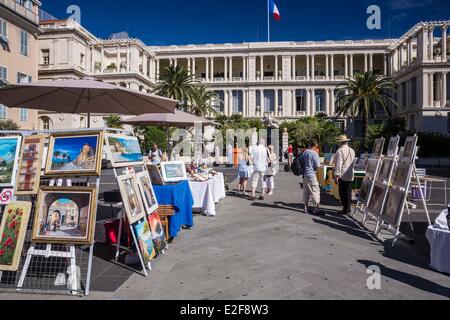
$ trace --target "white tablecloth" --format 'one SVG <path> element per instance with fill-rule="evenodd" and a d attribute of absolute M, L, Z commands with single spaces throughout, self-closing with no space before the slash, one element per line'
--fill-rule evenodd
<path fill-rule="evenodd" d="M 193 209 L 201 209 L 203 213 L 209 216 L 216 216 L 216 211 L 215 204 L 219 202 L 222 199 L 226 197 L 225 188 L 224 177 L 222 173 L 219 173 L 211 179 L 205 182 L 189 181 L 190 187 L 194 201 Z"/>
<path fill-rule="evenodd" d="M 430 254 L 431 256 L 431 262 L 430 267 L 440 272 L 449 273 L 450 275 L 450 231 L 448 230 L 447 217 L 447 210 L 444 210 L 437 219 L 434 225 L 429 227 L 426 233 L 426 236 L 430 244 L 431 250 Z"/>

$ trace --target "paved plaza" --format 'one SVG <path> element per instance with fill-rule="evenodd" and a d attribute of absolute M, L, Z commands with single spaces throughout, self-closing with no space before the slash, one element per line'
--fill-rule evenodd
<path fill-rule="evenodd" d="M 395 248 L 390 247 L 392 236 L 386 232 L 381 235 L 386 241 L 382 242 L 373 237 L 371 233 L 361 227 L 357 219 L 336 214 L 337 207 L 332 205 L 324 207 L 326 215 L 320 217 L 303 213 L 300 184 L 295 176 L 281 172 L 277 177 L 277 189 L 275 195 L 261 202 L 253 202 L 234 195 L 234 181 L 228 197 L 218 205 L 216 218 L 195 215 L 195 227 L 190 230 L 183 230 L 164 256 L 153 263 L 153 269 L 148 279 L 118 267 L 104 270 L 110 273 L 108 282 L 120 281 L 115 290 L 104 290 L 94 284 L 90 296 L 82 299 L 110 299 L 114 300 L 137 299 L 339 299 L 444 299 L 450 297 L 450 277 L 430 270 L 426 251 L 413 244 L 400 240 Z M 367 267 L 374 265 L 379 266 L 382 274 L 381 290 L 367 290 L 366 283 L 368 278 Z M 0 294 L 0 299 L 32 298 L 59 299 L 61 296 L 43 296 Z M 333 202 L 325 197 L 324 202 Z M 122 280 L 125 272 L 128 278 Z"/>

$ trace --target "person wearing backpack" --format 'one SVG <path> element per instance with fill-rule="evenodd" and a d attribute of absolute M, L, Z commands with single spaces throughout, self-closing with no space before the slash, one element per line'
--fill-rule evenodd
<path fill-rule="evenodd" d="M 334 158 L 334 174 L 336 183 L 339 188 L 339 195 L 343 206 L 343 210 L 340 214 L 346 214 L 350 213 L 351 207 L 352 186 L 354 179 L 354 174 L 355 152 L 348 144 L 349 140 L 346 135 L 342 135 L 338 137 L 338 141 L 341 145 L 336 154 Z"/>
<path fill-rule="evenodd" d="M 317 215 L 321 214 L 320 207 L 320 187 L 319 183 L 317 179 L 317 171 L 321 166 L 319 155 L 317 151 L 318 147 L 317 142 L 313 140 L 309 144 L 309 149 L 305 150 L 301 156 L 301 162 L 303 169 L 303 179 L 304 201 L 305 212 L 312 213 Z M 309 210 L 309 202 L 310 198 L 312 201 L 314 206 L 314 210 Z"/>

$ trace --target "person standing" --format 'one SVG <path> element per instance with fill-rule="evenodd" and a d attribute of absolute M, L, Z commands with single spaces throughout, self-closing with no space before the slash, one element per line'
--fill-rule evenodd
<path fill-rule="evenodd" d="M 339 195 L 343 206 L 343 210 L 340 214 L 346 214 L 350 213 L 351 207 L 352 191 L 352 187 L 354 179 L 355 152 L 348 144 L 349 140 L 346 135 L 341 135 L 338 139 L 338 143 L 340 143 L 340 147 L 337 152 L 334 158 L 334 174 L 336 182 L 339 188 Z"/>
<path fill-rule="evenodd" d="M 161 149 L 159 149 L 157 144 L 153 144 L 149 154 L 150 161 L 155 165 L 159 165 L 163 156 Z"/>
<path fill-rule="evenodd" d="M 303 174 L 303 178 L 304 200 L 305 212 L 316 214 L 321 214 L 320 207 L 320 187 L 317 178 L 317 171 L 321 166 L 318 151 L 318 145 L 316 141 L 311 141 L 309 144 L 309 149 L 305 150 L 302 155 Z M 314 208 L 311 212 L 309 209 L 309 200 L 311 199 L 314 205 Z"/>
<path fill-rule="evenodd" d="M 265 193 L 268 197 L 269 196 L 273 195 L 274 187 L 275 186 L 274 182 L 274 178 L 275 176 L 278 172 L 279 166 L 276 153 L 274 152 L 274 148 L 271 144 L 268 147 L 268 153 L 269 163 L 268 168 L 266 171 L 264 179 Z"/>
<path fill-rule="evenodd" d="M 259 181 L 261 181 L 261 195 L 260 200 L 264 200 L 265 195 L 264 190 L 264 183 L 263 178 L 264 180 L 265 173 L 268 167 L 268 154 L 269 154 L 268 150 L 265 146 L 265 139 L 260 139 L 258 146 L 253 148 L 251 157 L 254 167 L 254 171 L 252 177 L 252 201 L 256 200 L 256 190 L 258 186 Z"/>
<path fill-rule="evenodd" d="M 294 155 L 293 150 L 293 146 L 291 145 L 289 145 L 287 151 L 287 156 L 288 164 L 289 168 L 291 168 L 293 161 Z"/>
<path fill-rule="evenodd" d="M 252 173 L 252 165 L 250 157 L 247 148 L 243 148 L 238 167 L 238 177 L 239 181 L 237 189 L 238 195 L 240 192 L 242 188 L 243 194 L 245 196 L 247 196 L 247 186 L 248 180 L 250 177 Z"/>

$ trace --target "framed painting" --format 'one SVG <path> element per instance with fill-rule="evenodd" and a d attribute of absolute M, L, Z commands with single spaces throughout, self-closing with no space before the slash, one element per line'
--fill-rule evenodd
<path fill-rule="evenodd" d="M 377 139 L 375 140 L 372 152 L 372 157 L 380 157 L 382 154 L 384 146 L 385 140 L 384 138 L 380 138 L 382 139 Z"/>
<path fill-rule="evenodd" d="M 391 138 L 389 143 L 387 152 L 387 156 L 394 156 L 397 154 L 398 150 L 398 146 L 400 141 L 400 137 L 398 136 Z"/>
<path fill-rule="evenodd" d="M 32 241 L 39 243 L 57 243 L 66 244 L 89 245 L 93 243 L 94 237 L 94 229 L 97 207 L 96 191 L 95 187 L 41 187 L 38 194 L 38 203 L 36 209 L 32 235 Z"/>
<path fill-rule="evenodd" d="M 111 165 L 116 168 L 119 167 L 124 167 L 143 164 L 144 158 L 142 154 L 138 138 L 134 136 L 129 136 L 113 134 L 106 134 L 106 142 L 108 159 L 111 161 Z"/>
<path fill-rule="evenodd" d="M 379 163 L 378 159 L 369 159 L 366 166 L 365 171 L 366 169 L 366 175 L 370 177 L 374 177 L 376 174 L 378 169 Z"/>
<path fill-rule="evenodd" d="M 164 228 L 163 228 L 159 214 L 155 212 L 153 213 L 147 217 L 148 223 L 149 223 L 152 235 L 153 243 L 157 254 L 161 254 L 163 250 L 167 249 L 167 243 L 165 237 Z"/>
<path fill-rule="evenodd" d="M 413 163 L 415 160 L 416 152 L 415 152 L 418 140 L 418 136 L 414 135 L 416 136 L 408 137 L 405 141 L 405 145 L 404 147 L 402 156 L 400 158 L 401 162 L 406 163 Z"/>
<path fill-rule="evenodd" d="M 362 183 L 361 186 L 358 197 L 358 201 L 361 203 L 366 203 L 367 198 L 369 194 L 372 183 L 372 180 L 370 180 L 366 178 L 364 178 Z"/>
<path fill-rule="evenodd" d="M 147 214 L 151 214 L 152 213 L 158 209 L 158 204 L 154 190 L 152 184 L 148 171 L 144 171 L 137 173 L 136 176 L 141 193 L 141 194 L 143 201 Z"/>
<path fill-rule="evenodd" d="M 147 164 L 146 166 L 150 176 L 152 184 L 157 185 L 165 185 L 165 183 L 161 174 L 161 172 L 157 165 L 151 164 Z"/>
<path fill-rule="evenodd" d="M 3 216 L 0 227 L 0 271 L 9 271 L 14 272 L 18 270 L 29 219 L 32 203 L 30 202 L 21 202 L 12 202 L 5 207 Z"/>
<path fill-rule="evenodd" d="M 16 174 L 18 166 L 18 160 L 21 148 L 22 136 L 11 136 L 9 137 L 0 137 L 0 187 L 7 187 L 14 186 L 16 179 Z"/>
<path fill-rule="evenodd" d="M 21 159 L 19 163 L 16 183 L 15 188 L 15 195 L 34 195 L 38 193 L 40 181 L 44 148 L 44 141 L 45 137 L 41 135 L 32 135 L 24 138 L 21 153 Z"/>
<path fill-rule="evenodd" d="M 122 198 L 123 205 L 130 225 L 144 218 L 145 218 L 145 209 L 141 195 L 136 175 L 128 175 L 122 175 L 117 178 L 120 191 Z"/>
<path fill-rule="evenodd" d="M 387 159 L 383 159 L 382 164 L 379 175 L 379 179 L 380 178 L 386 181 L 390 178 L 389 177 L 394 165 L 394 161 L 395 160 L 386 158 Z"/>
<path fill-rule="evenodd" d="M 102 151 L 103 145 L 103 131 L 96 132 L 61 134 L 50 134 L 48 151 L 45 171 L 45 175 L 50 176 L 90 175 L 95 175 L 99 176 L 101 173 Z"/>
<path fill-rule="evenodd" d="M 372 192 L 368 205 L 368 208 L 370 212 L 378 216 L 382 214 L 383 206 L 384 201 L 387 189 L 387 186 L 379 183 L 375 183 Z"/>
<path fill-rule="evenodd" d="M 155 249 L 153 244 L 152 233 L 149 224 L 147 220 L 142 220 L 134 226 L 134 229 L 139 246 L 139 249 L 141 253 L 143 260 L 145 266 L 150 269 L 150 261 L 154 258 L 156 254 Z"/>
<path fill-rule="evenodd" d="M 180 161 L 176 161 L 172 162 L 162 162 L 161 165 L 161 172 L 164 182 L 169 183 L 174 182 L 178 182 L 183 180 L 187 180 L 187 175 L 186 168 L 184 163 Z"/>
<path fill-rule="evenodd" d="M 385 209 L 383 215 L 383 220 L 392 226 L 399 227 L 401 222 L 402 213 L 405 205 L 406 197 L 404 193 L 400 191 L 393 189 L 389 189 L 387 196 Z"/>
<path fill-rule="evenodd" d="M 399 164 L 396 171 L 393 182 L 393 185 L 398 188 L 402 188 L 406 189 L 407 186 L 411 178 L 411 165 L 407 163 L 405 164 Z"/>

